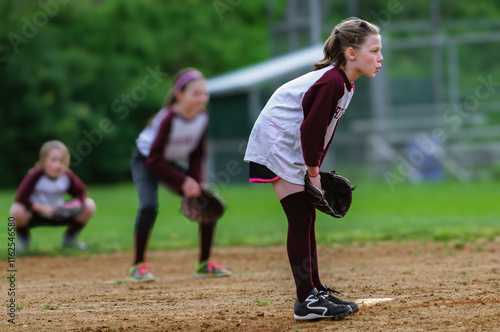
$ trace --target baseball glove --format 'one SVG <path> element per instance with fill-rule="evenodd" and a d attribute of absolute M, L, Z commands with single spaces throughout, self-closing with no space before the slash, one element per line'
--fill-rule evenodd
<path fill-rule="evenodd" d="M 352 191 L 356 188 L 351 185 L 349 180 L 339 175 L 334 171 L 330 172 L 320 172 L 321 185 L 323 190 L 322 192 L 312 184 L 307 173 L 305 177 L 305 191 L 308 199 L 313 205 L 317 209 L 322 212 L 330 215 L 336 218 L 343 218 L 348 211 L 352 202 Z"/>
<path fill-rule="evenodd" d="M 73 218 L 80 214 L 82 210 L 82 203 L 78 200 L 74 200 L 67 202 L 66 201 L 63 205 L 58 207 L 55 212 L 53 218 L 56 220 L 62 220 L 66 219 Z"/>
<path fill-rule="evenodd" d="M 181 205 L 181 210 L 184 216 L 189 219 L 189 220 L 207 224 L 215 223 L 223 214 L 225 210 L 225 203 L 220 196 L 219 196 L 206 187 L 202 187 L 202 194 L 197 197 L 183 197 Z"/>

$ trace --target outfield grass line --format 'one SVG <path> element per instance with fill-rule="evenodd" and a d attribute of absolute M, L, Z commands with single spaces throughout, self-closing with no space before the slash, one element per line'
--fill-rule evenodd
<path fill-rule="evenodd" d="M 394 193 L 385 183 L 358 183 L 351 209 L 343 219 L 335 219 L 318 212 L 316 226 L 317 242 L 321 245 L 374 243 L 378 241 L 447 241 L 472 242 L 482 239 L 492 241 L 500 238 L 500 209 L 497 205 L 499 195 L 500 182 L 487 182 L 467 183 L 451 182 L 414 184 L 400 183 Z M 218 188 L 218 192 L 227 201 L 227 212 L 218 223 L 215 246 L 258 246 L 281 245 L 286 243 L 287 222 L 281 206 L 270 185 L 241 184 Z M 128 251 L 133 250 L 133 233 L 138 199 L 132 182 L 114 185 L 88 186 L 89 196 L 96 201 L 98 211 L 80 236 L 89 246 L 89 253 Z M 198 246 L 198 227 L 180 214 L 180 198 L 162 188 L 159 193 L 160 209 L 150 242 L 150 249 L 166 249 L 193 248 Z M 42 254 L 57 255 L 61 253 L 59 248 L 64 228 L 43 227 L 32 229 L 34 251 Z M 0 194 L 0 209 L 7 214 L 14 197 L 15 190 L 2 190 Z M 7 258 L 7 222 L 0 238 L 0 257 Z"/>

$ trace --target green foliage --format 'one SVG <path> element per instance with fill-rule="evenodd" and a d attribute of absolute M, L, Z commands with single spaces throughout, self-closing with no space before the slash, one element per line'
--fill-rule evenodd
<path fill-rule="evenodd" d="M 7 0 L 0 3 L 0 101 L 0 138 L 3 143 L 0 149 L 0 154 L 5 157 L 0 174 L 0 184 L 4 187 L 15 187 L 36 160 L 41 143 L 50 139 L 60 139 L 70 147 L 74 171 L 86 182 L 113 182 L 130 179 L 129 160 L 135 139 L 149 117 L 159 109 L 170 86 L 172 76 L 183 66 L 197 66 L 208 77 L 258 61 L 268 57 L 267 47 L 254 47 L 266 43 L 267 33 L 262 3 L 246 1 L 221 13 L 217 11 L 212 1 L 193 0 L 164 2 L 151 0 L 73 1 L 60 3 L 56 0 L 25 2 Z M 151 79 L 151 71 L 163 73 Z"/>
<path fill-rule="evenodd" d="M 196 66 L 209 77 L 267 59 L 270 55 L 268 20 L 282 19 L 286 13 L 286 1 L 172 0 L 167 2 L 156 0 L 61 1 L 57 0 L 25 1 L 5 0 L 0 2 L 0 132 L 2 163 L 0 167 L 0 187 L 16 187 L 26 172 L 35 163 L 41 143 L 50 139 L 60 139 L 70 147 L 75 171 L 84 181 L 94 183 L 112 183 L 130 180 L 129 159 L 135 139 L 149 117 L 159 109 L 176 71 L 185 66 Z M 380 25 L 383 31 L 387 26 L 413 20 L 417 23 L 430 20 L 430 1 L 414 1 L 358 0 L 360 13 L 351 13 Z M 494 1 L 473 2 L 462 0 L 442 0 L 441 4 L 442 24 L 459 21 L 446 33 L 452 35 L 459 32 L 482 32 L 485 28 L 470 26 L 472 20 L 485 18 L 494 23 L 500 15 L 500 5 Z M 500 64 L 497 60 L 498 44 L 484 46 L 480 44 L 461 47 L 457 50 L 461 64 L 460 85 L 474 92 L 479 74 L 485 77 L 500 70 Z M 415 78 L 426 84 L 425 79 L 432 76 L 431 67 L 432 51 L 422 49 L 392 54 L 390 75 L 399 86 L 402 79 Z M 323 35 L 325 39 L 334 25 L 349 14 L 349 1 L 324 1 L 323 22 L 326 29 Z M 434 34 L 433 28 L 425 32 L 391 32 L 395 37 L 402 38 Z M 274 41 L 280 44 L 286 37 Z M 154 79 L 150 72 L 158 73 Z"/>

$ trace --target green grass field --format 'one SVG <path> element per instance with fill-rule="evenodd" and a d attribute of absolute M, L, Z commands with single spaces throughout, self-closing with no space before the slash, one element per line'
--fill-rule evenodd
<path fill-rule="evenodd" d="M 473 242 L 479 239 L 494 240 L 500 236 L 500 208 L 498 204 L 500 183 L 465 183 L 451 182 L 418 184 L 404 183 L 398 185 L 393 192 L 385 182 L 375 183 L 361 183 L 355 191 L 353 204 L 347 216 L 338 220 L 318 212 L 316 231 L 318 243 L 327 245 L 344 244 L 372 244 L 381 241 L 439 241 L 460 243 Z M 271 186 L 266 184 L 241 184 L 216 189 L 226 201 L 228 207 L 226 213 L 219 223 L 215 246 L 263 246 L 285 244 L 286 240 L 287 223 L 284 214 Z M 133 184 L 128 183 L 111 186 L 89 186 L 89 195 L 97 202 L 98 211 L 80 236 L 90 246 L 86 254 L 119 251 L 130 251 L 133 247 L 133 230 L 137 205 L 137 197 Z M 150 249 L 172 249 L 198 246 L 197 224 L 184 219 L 179 210 L 180 198 L 171 194 L 162 188 L 160 192 L 160 213 L 155 225 L 150 245 Z M 32 229 L 33 248 L 31 254 L 57 255 L 62 253 L 59 247 L 64 228 L 43 227 Z M 0 239 L 0 257 L 5 258 L 7 254 L 7 220 L 9 207 L 13 200 L 14 190 L 0 191 L 0 208 L 4 213 L 4 234 Z"/>

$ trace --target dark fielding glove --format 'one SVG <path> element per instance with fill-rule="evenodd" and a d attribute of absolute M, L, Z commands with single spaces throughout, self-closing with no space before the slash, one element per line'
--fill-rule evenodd
<path fill-rule="evenodd" d="M 202 193 L 200 196 L 191 198 L 185 197 L 182 199 L 181 210 L 184 216 L 190 220 L 200 223 L 208 224 L 215 223 L 224 214 L 225 208 L 225 203 L 220 196 L 219 196 L 206 187 L 202 187 Z"/>
<path fill-rule="evenodd" d="M 331 172 L 320 172 L 321 185 L 324 192 L 322 192 L 312 184 L 306 171 L 305 178 L 305 190 L 307 198 L 313 205 L 317 209 L 322 212 L 337 218 L 343 218 L 348 211 L 352 202 L 352 191 L 356 188 L 351 185 L 348 179 L 339 175 L 334 171 Z"/>
<path fill-rule="evenodd" d="M 56 220 L 62 220 L 66 219 L 73 218 L 80 214 L 82 210 L 82 203 L 78 200 L 74 200 L 67 202 L 65 202 L 62 206 L 58 207 L 55 212 L 53 218 Z"/>

